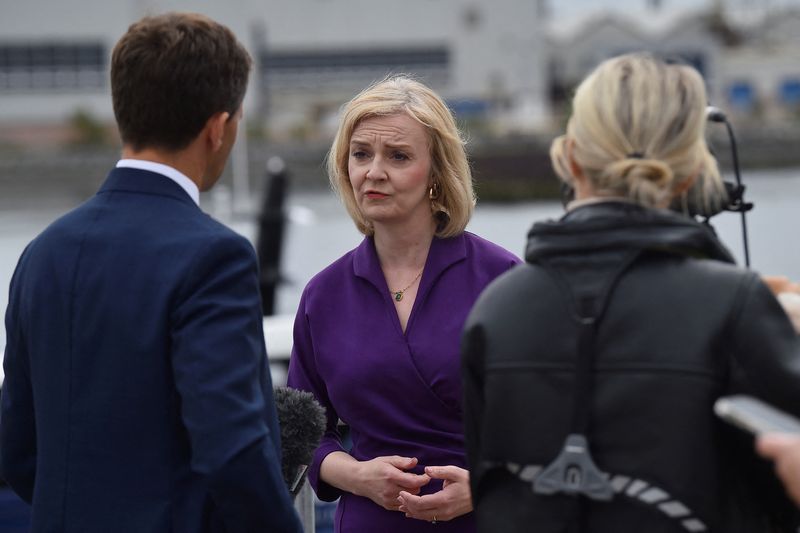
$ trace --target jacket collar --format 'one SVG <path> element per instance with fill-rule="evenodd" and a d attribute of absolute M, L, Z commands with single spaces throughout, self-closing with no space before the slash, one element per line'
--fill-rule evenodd
<path fill-rule="evenodd" d="M 526 250 L 526 261 L 533 262 L 551 255 L 575 252 L 587 252 L 601 250 L 657 250 L 707 258 L 734 263 L 732 255 L 719 241 L 710 226 L 702 224 L 685 216 L 665 210 L 648 208 L 626 202 L 609 201 L 579 206 L 557 221 L 548 221 L 535 224 L 529 232 Z"/>
<path fill-rule="evenodd" d="M 112 169 L 105 181 L 99 190 L 98 194 L 116 191 L 155 195 L 169 197 L 191 205 L 199 209 L 187 192 L 180 187 L 176 182 L 161 174 L 146 170 L 122 167 Z"/>

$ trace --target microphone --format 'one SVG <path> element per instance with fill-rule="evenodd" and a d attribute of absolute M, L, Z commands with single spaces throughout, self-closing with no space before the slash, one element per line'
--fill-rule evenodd
<path fill-rule="evenodd" d="M 736 183 L 723 182 L 728 195 L 728 205 L 722 206 L 722 210 L 740 213 L 743 243 L 743 250 L 745 266 L 749 268 L 750 264 L 748 239 L 746 219 L 746 212 L 753 208 L 753 203 L 744 201 L 745 187 L 742 183 L 739 166 L 736 138 L 731 124 L 722 110 L 713 106 L 706 106 L 706 117 L 708 121 L 724 124 L 729 137 L 734 174 L 736 179 Z M 709 218 L 720 211 L 715 210 L 707 213 L 690 207 L 689 212 L 696 210 L 708 223 Z"/>
<path fill-rule="evenodd" d="M 282 463 L 282 471 L 284 479 L 293 498 L 297 496 L 305 479 L 308 467 L 324 433 L 326 426 L 325 409 L 319 404 L 311 393 L 288 387 L 276 387 L 273 392 L 280 430 Z"/>
<path fill-rule="evenodd" d="M 706 106 L 706 117 L 709 121 L 721 123 L 726 122 L 727 118 L 724 112 L 720 109 L 716 107 L 712 106 Z"/>
<path fill-rule="evenodd" d="M 686 214 L 692 217 L 699 216 L 708 219 L 724 211 L 743 213 L 752 209 L 754 204 L 744 201 L 745 186 L 741 182 L 738 166 L 738 156 L 734 136 L 725 112 L 714 106 L 708 105 L 706 109 L 706 119 L 711 122 L 724 123 L 727 127 L 730 138 L 734 161 L 734 169 L 736 176 L 736 182 L 723 181 L 728 203 L 716 205 L 703 205 L 699 200 L 694 186 L 691 187 L 685 203 L 677 197 L 670 206 L 672 210 Z"/>
<path fill-rule="evenodd" d="M 673 200 L 670 206 L 670 210 L 693 217 L 699 216 L 708 219 L 724 211 L 733 212 L 745 212 L 753 209 L 753 204 L 744 201 L 745 186 L 728 181 L 723 181 L 723 185 L 725 189 L 727 197 L 727 203 L 716 205 L 704 205 L 697 197 L 694 185 L 689 189 L 685 204 L 680 197 Z"/>

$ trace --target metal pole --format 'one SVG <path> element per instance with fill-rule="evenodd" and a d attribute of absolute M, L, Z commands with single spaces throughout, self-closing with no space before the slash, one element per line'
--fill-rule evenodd
<path fill-rule="evenodd" d="M 264 198 L 258 224 L 259 229 L 256 248 L 260 269 L 260 286 L 263 316 L 274 315 L 276 289 L 282 278 L 280 270 L 283 236 L 286 217 L 284 211 L 284 202 L 288 185 L 288 178 L 284 161 L 278 157 L 271 157 L 267 163 L 267 180 Z"/>
<path fill-rule="evenodd" d="M 304 533 L 315 533 L 315 495 L 307 480 L 303 480 L 303 486 L 295 500 L 295 508 L 299 514 Z"/>

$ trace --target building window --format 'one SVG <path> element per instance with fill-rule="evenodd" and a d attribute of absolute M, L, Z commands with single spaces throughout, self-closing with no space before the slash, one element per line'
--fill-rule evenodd
<path fill-rule="evenodd" d="M 728 101 L 732 108 L 742 111 L 749 111 L 754 108 L 756 101 L 756 96 L 754 88 L 749 82 L 744 81 L 741 81 L 730 84 L 727 91 Z"/>
<path fill-rule="evenodd" d="M 781 83 L 779 91 L 779 97 L 782 104 L 793 107 L 797 107 L 800 106 L 800 79 L 786 79 Z"/>
<path fill-rule="evenodd" d="M 660 54 L 663 60 L 669 64 L 688 65 L 694 68 L 706 79 L 707 62 L 704 53 L 695 51 L 673 51 Z"/>
<path fill-rule="evenodd" d="M 345 84 L 358 87 L 392 73 L 405 73 L 413 75 L 428 83 L 442 83 L 446 81 L 449 64 L 449 52 L 444 46 L 427 48 L 352 50 L 278 51 L 262 51 L 259 55 L 259 66 L 262 83 L 273 88 L 307 88 L 312 89 Z"/>
<path fill-rule="evenodd" d="M 22 92 L 32 90 L 66 90 L 104 88 L 106 81 L 106 47 L 100 43 L 61 43 L 57 42 L 21 43 L 0 43 L 0 92 Z"/>
<path fill-rule="evenodd" d="M 448 106 L 459 119 L 466 119 L 486 116 L 489 110 L 489 102 L 485 100 L 473 99 L 449 99 L 447 102 Z"/>

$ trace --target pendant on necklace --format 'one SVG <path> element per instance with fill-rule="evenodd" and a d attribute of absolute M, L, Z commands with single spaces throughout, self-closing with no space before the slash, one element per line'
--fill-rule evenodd
<path fill-rule="evenodd" d="M 409 285 L 402 289 L 397 291 L 390 291 L 395 301 L 398 302 L 402 301 L 404 294 L 421 276 L 423 271 L 421 269 L 416 277 L 412 281 Z"/>

